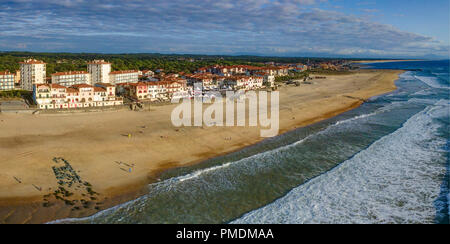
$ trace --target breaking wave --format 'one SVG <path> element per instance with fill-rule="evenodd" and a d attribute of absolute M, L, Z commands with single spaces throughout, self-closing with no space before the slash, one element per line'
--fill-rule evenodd
<path fill-rule="evenodd" d="M 411 117 L 400 129 L 384 137 L 332 170 L 294 189 L 285 196 L 262 208 L 253 211 L 231 223 L 433 223 L 436 213 L 434 202 L 438 197 L 440 186 L 446 173 L 446 165 L 443 147 L 446 143 L 445 139 L 437 135 L 440 126 L 434 119 L 439 118 L 448 118 L 448 99 L 440 101 Z"/>

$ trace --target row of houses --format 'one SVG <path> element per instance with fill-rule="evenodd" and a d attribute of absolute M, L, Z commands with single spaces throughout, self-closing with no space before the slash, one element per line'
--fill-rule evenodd
<path fill-rule="evenodd" d="M 68 87 L 79 84 L 88 84 L 93 85 L 99 83 L 108 83 L 112 84 L 129 83 L 136 83 L 140 80 L 144 79 L 156 81 L 152 77 L 156 74 L 152 71 L 148 70 L 141 71 L 135 70 L 111 71 L 111 63 L 101 60 L 94 60 L 87 63 L 87 71 L 79 71 L 59 72 L 51 75 L 51 84 L 58 84 Z M 190 84 L 196 81 L 203 80 L 204 87 L 208 89 L 218 89 L 217 84 L 223 81 L 224 77 L 244 75 L 250 76 L 255 75 L 282 76 L 287 75 L 289 70 L 287 66 L 273 66 L 259 67 L 246 65 L 220 66 L 216 65 L 199 69 L 196 75 L 186 76 Z M 20 82 L 20 89 L 33 91 L 33 85 L 40 84 L 50 83 L 46 78 L 46 63 L 42 61 L 34 59 L 29 59 L 20 63 L 20 72 L 13 73 L 5 72 L 0 73 L 0 90 L 13 90 Z M 14 83 L 10 82 L 13 78 Z M 210 83 L 206 82 L 210 79 Z"/>
<path fill-rule="evenodd" d="M 87 63 L 87 71 L 79 71 L 59 72 L 51 75 L 51 80 L 46 79 L 46 63 L 31 58 L 20 63 L 20 73 L 0 72 L 0 90 L 12 90 L 20 77 L 21 89 L 33 91 L 33 97 L 39 109 L 78 108 L 111 106 L 123 104 L 123 98 L 127 97 L 133 100 L 142 101 L 168 100 L 178 97 L 193 97 L 194 84 L 200 83 L 203 90 L 252 90 L 264 87 L 273 87 L 276 76 L 286 75 L 289 70 L 283 66 L 260 67 L 245 65 L 223 66 L 213 66 L 199 69 L 195 74 L 184 74 L 184 73 L 165 75 L 163 70 L 156 70 L 157 77 L 154 72 L 149 70 L 139 71 L 135 70 L 111 71 L 111 63 L 101 60 L 96 60 Z"/>
<path fill-rule="evenodd" d="M 133 100 L 144 101 L 169 100 L 173 98 L 180 97 L 178 98 L 191 96 L 192 92 L 192 88 L 187 86 L 186 83 L 180 80 L 165 80 L 161 81 L 148 82 L 128 83 L 123 83 L 117 84 L 117 88 L 118 94 L 123 96 L 127 96 L 133 99 Z"/>
<path fill-rule="evenodd" d="M 198 73 L 209 73 L 216 74 L 222 76 L 246 75 L 253 75 L 256 73 L 263 73 L 267 75 L 274 76 L 284 76 L 288 75 L 289 71 L 289 66 L 264 66 L 262 67 L 246 65 L 237 65 L 227 66 L 216 65 L 205 67 L 198 69 Z"/>
<path fill-rule="evenodd" d="M 33 89 L 33 98 L 39 109 L 53 109 L 76 108 L 98 107 L 122 105 L 124 100 L 120 97 L 116 97 L 115 85 L 100 83 L 94 86 L 87 84 L 79 84 L 68 87 L 57 84 L 36 84 Z"/>

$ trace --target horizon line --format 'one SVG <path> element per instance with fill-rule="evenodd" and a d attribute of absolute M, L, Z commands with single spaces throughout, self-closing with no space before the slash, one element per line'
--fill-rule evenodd
<path fill-rule="evenodd" d="M 253 54 L 204 54 L 182 53 L 171 53 L 149 52 L 113 52 L 109 53 L 105 52 L 85 52 L 55 51 L 46 51 L 48 52 L 40 51 L 16 51 L 0 51 L 0 53 L 30 53 L 43 54 L 47 53 L 52 54 L 90 54 L 113 55 L 136 55 L 140 54 L 155 55 L 180 56 L 208 56 L 231 57 L 250 57 L 273 58 L 299 58 L 332 59 L 348 59 L 371 60 L 431 60 L 449 60 L 450 58 L 437 58 L 433 59 L 427 58 L 404 58 L 400 57 L 396 58 L 379 57 L 375 58 L 373 57 L 349 57 L 337 56 L 333 57 L 331 56 L 279 56 L 275 55 Z"/>

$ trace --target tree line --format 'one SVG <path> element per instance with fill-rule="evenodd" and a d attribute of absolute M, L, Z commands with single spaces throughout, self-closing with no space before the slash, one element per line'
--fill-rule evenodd
<path fill-rule="evenodd" d="M 85 53 L 43 53 L 21 52 L 0 52 L 0 71 L 8 70 L 13 71 L 21 69 L 19 63 L 25 59 L 32 58 L 42 60 L 47 63 L 47 74 L 49 77 L 52 73 L 82 70 L 87 70 L 87 66 L 86 62 L 96 59 L 103 59 L 112 63 L 112 70 L 150 70 L 163 69 L 167 73 L 176 73 L 180 72 L 191 73 L 195 72 L 198 68 L 213 65 L 249 65 L 262 66 L 265 62 L 286 63 L 322 62 L 332 60 L 324 58 L 303 58 L 281 57 L 242 56 L 193 55 L 144 54 L 107 54 Z"/>

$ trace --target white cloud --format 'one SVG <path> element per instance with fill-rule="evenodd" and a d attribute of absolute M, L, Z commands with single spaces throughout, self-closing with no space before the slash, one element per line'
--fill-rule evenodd
<path fill-rule="evenodd" d="M 174 50 L 189 53 L 253 52 L 263 54 L 278 54 L 283 55 L 307 53 L 346 55 L 397 55 L 412 56 L 433 54 L 447 56 L 449 49 L 445 44 L 429 37 L 400 30 L 392 26 L 373 22 L 359 17 L 338 12 L 319 9 L 317 3 L 324 2 L 317 0 L 225 0 L 221 1 L 209 0 L 186 1 L 182 0 L 158 0 L 148 1 L 140 0 L 120 1 L 116 0 L 108 1 L 92 0 L 88 2 L 81 0 L 46 0 L 40 1 L 16 0 L 14 4 L 0 4 L 0 40 L 15 42 L 25 39 L 45 42 L 49 39 L 69 40 L 72 46 L 78 42 L 84 45 L 89 41 L 98 48 L 108 48 L 133 47 L 137 50 L 124 50 L 122 51 L 159 50 Z M 31 40 L 26 47 L 33 47 Z"/>

